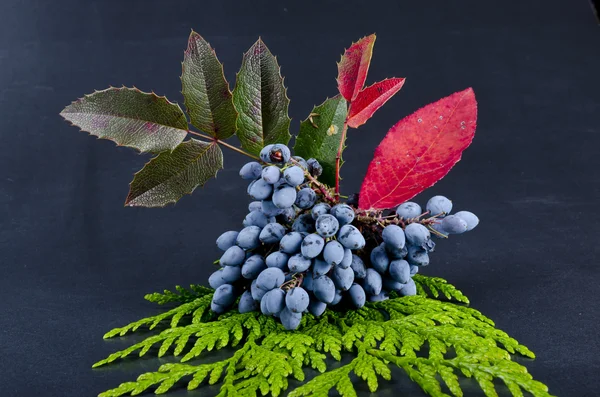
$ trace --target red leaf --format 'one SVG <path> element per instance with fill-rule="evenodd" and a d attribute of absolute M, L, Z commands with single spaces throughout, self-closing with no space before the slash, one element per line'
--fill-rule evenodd
<path fill-rule="evenodd" d="M 364 123 L 397 92 L 402 88 L 405 78 L 391 78 L 376 83 L 360 91 L 352 103 L 350 109 L 348 117 L 348 127 L 357 128 Z"/>
<path fill-rule="evenodd" d="M 359 209 L 381 209 L 392 208 L 410 199 L 445 176 L 454 165 L 460 160 L 462 153 L 471 143 L 475 132 L 477 115 L 477 105 L 472 87 L 425 106 L 392 127 L 376 149 L 374 157 L 370 164 L 359 195 Z"/>
<path fill-rule="evenodd" d="M 338 77 L 337 79 L 339 91 L 346 100 L 350 101 L 354 100 L 364 85 L 372 56 L 373 47 L 376 37 L 374 33 L 361 39 L 357 42 L 352 44 L 345 52 L 338 64 Z"/>

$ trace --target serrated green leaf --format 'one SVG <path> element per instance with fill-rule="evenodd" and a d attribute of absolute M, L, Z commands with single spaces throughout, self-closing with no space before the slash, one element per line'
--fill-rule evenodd
<path fill-rule="evenodd" d="M 179 200 L 183 195 L 192 193 L 196 187 L 203 185 L 223 167 L 223 158 L 222 151 L 215 142 L 209 143 L 191 139 L 179 145 L 171 152 L 163 152 L 145 165 L 143 169 L 136 173 L 130 187 L 130 191 L 125 204 L 129 206 L 160 207 Z"/>
<path fill-rule="evenodd" d="M 233 94 L 233 99 L 235 107 L 239 114 L 237 121 L 237 135 L 244 149 L 253 154 L 257 155 L 264 146 L 274 143 L 287 144 L 291 137 L 289 130 L 290 119 L 288 115 L 289 101 L 277 61 L 260 38 L 244 55 L 241 68 L 237 75 L 236 84 Z"/>
<path fill-rule="evenodd" d="M 118 88 L 112 87 L 101 91 L 98 91 L 79 99 L 66 107 L 60 114 L 64 118 L 85 131 L 102 139 L 108 139 L 114 141 L 117 145 L 131 147 L 143 152 L 159 152 L 171 150 L 181 143 L 187 134 L 188 125 L 185 115 L 179 106 L 156 94 L 143 92 L 135 88 L 122 87 Z"/>
<path fill-rule="evenodd" d="M 223 68 L 211 46 L 197 33 L 192 30 L 188 42 L 188 47 L 184 54 L 184 60 L 182 64 L 182 93 L 185 99 L 184 103 L 191 120 L 192 125 L 218 139 L 225 139 L 235 134 L 237 113 L 234 107 L 231 93 L 223 72 Z"/>
<path fill-rule="evenodd" d="M 323 173 L 320 180 L 329 185 L 335 184 L 335 169 L 336 159 L 343 133 L 342 132 L 345 120 L 347 116 L 347 104 L 345 100 L 340 94 L 334 97 L 327 99 L 321 104 L 313 108 L 311 114 L 317 114 L 312 117 L 312 122 L 309 117 L 301 123 L 299 132 L 294 149 L 296 155 L 306 158 L 316 158 L 323 167 Z M 340 168 L 344 161 L 340 157 Z M 342 144 L 342 151 L 345 145 Z"/>

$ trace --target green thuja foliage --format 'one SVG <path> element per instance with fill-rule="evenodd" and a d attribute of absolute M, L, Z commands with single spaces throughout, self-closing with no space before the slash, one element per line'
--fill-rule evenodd
<path fill-rule="evenodd" d="M 391 380 L 391 366 L 399 367 L 430 396 L 463 396 L 458 376 L 473 378 L 487 396 L 497 396 L 494 380 L 501 380 L 513 396 L 522 396 L 525 391 L 537 397 L 550 396 L 545 385 L 533 379 L 524 366 L 511 359 L 511 353 L 534 359 L 533 352 L 494 326 L 493 322 L 478 311 L 465 305 L 434 299 L 440 292 L 449 300 L 468 301 L 462 293 L 442 279 L 420 275 L 414 279 L 419 287 L 420 295 L 409 297 L 395 297 L 386 301 L 369 303 L 361 309 L 338 312 L 328 309 L 319 319 L 306 313 L 298 330 L 286 331 L 276 319 L 254 312 L 241 314 L 233 310 L 218 317 L 210 311 L 211 289 L 194 285 L 187 289 L 178 286 L 175 292 L 168 291 L 147 295 L 146 299 L 159 304 L 178 303 L 177 307 L 157 316 L 150 317 L 108 332 L 106 338 L 133 332 L 143 326 L 154 327 L 165 320 L 168 328 L 96 363 L 94 367 L 103 366 L 137 352 L 141 356 L 153 350 L 160 357 L 170 353 L 181 358 L 181 363 L 164 364 L 156 371 L 140 375 L 137 380 L 121 384 L 117 388 L 101 393 L 99 397 L 113 397 L 139 394 L 147 390 L 161 395 L 182 381 L 190 391 L 206 384 L 220 384 L 219 397 L 231 396 L 282 395 L 289 387 L 288 379 L 305 382 L 305 369 L 311 368 L 321 373 L 290 392 L 289 397 L 314 396 L 328 396 L 333 389 L 343 397 L 356 396 L 353 380 L 357 378 L 365 381 L 372 392 L 378 390 L 379 380 Z M 225 348 L 230 352 L 227 358 L 199 364 L 188 363 L 201 357 L 210 358 L 209 352 Z M 340 361 L 346 357 L 352 357 L 348 363 L 333 369 L 328 366 L 332 359 Z M 179 325 L 184 316 L 188 325 Z"/>

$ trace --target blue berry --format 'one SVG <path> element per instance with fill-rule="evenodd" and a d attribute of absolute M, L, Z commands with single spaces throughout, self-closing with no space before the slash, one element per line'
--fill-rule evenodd
<path fill-rule="evenodd" d="M 260 246 L 260 241 L 259 237 L 261 232 L 261 228 L 257 226 L 248 226 L 243 229 L 239 233 L 236 240 L 236 244 L 240 247 L 246 250 L 251 250 L 256 248 Z"/>
<path fill-rule="evenodd" d="M 422 210 L 418 203 L 410 202 L 405 202 L 399 206 L 396 210 L 396 214 L 400 217 L 404 219 L 410 219 L 415 218 L 422 214 Z"/>
<path fill-rule="evenodd" d="M 296 206 L 302 209 L 307 209 L 313 206 L 316 200 L 316 193 L 310 188 L 304 188 L 297 192 L 297 197 L 295 202 Z"/>
<path fill-rule="evenodd" d="M 442 229 L 451 234 L 460 234 L 466 232 L 468 228 L 467 222 L 461 218 L 455 215 L 449 215 L 442 220 Z"/>
<path fill-rule="evenodd" d="M 331 277 L 336 287 L 341 290 L 345 291 L 349 289 L 354 281 L 354 271 L 350 268 L 342 268 L 337 266 L 333 268 L 333 272 Z"/>
<path fill-rule="evenodd" d="M 302 313 L 295 313 L 284 307 L 280 314 L 280 319 L 282 324 L 286 330 L 294 330 L 298 328 L 300 324 L 302 317 Z"/>
<path fill-rule="evenodd" d="M 356 255 L 352 255 L 352 260 L 351 267 L 354 272 L 355 276 L 355 278 L 360 279 L 364 279 L 366 276 L 366 268 L 361 258 Z"/>
<path fill-rule="evenodd" d="M 239 173 L 242 178 L 246 180 L 253 180 L 259 178 L 261 175 L 262 170 L 262 166 L 257 162 L 251 162 L 247 163 L 241 168 Z"/>
<path fill-rule="evenodd" d="M 296 287 L 289 290 L 286 295 L 285 302 L 287 308 L 291 311 L 295 313 L 300 313 L 305 311 L 308 307 L 310 301 L 308 293 L 304 289 L 300 287 Z"/>
<path fill-rule="evenodd" d="M 301 248 L 302 255 L 308 258 L 314 258 L 318 256 L 322 251 L 324 247 L 324 241 L 322 237 L 316 234 L 310 234 L 306 237 L 305 237 L 302 243 Z"/>
<path fill-rule="evenodd" d="M 291 255 L 300 252 L 301 246 L 303 240 L 303 236 L 298 232 L 289 232 L 281 239 L 280 244 L 280 251 Z"/>
<path fill-rule="evenodd" d="M 426 250 L 420 247 L 413 246 L 409 246 L 408 250 L 407 261 L 411 264 L 417 266 L 427 266 L 429 263 L 429 258 L 428 254 Z"/>
<path fill-rule="evenodd" d="M 271 163 L 270 154 L 271 149 L 275 146 L 272 144 L 268 144 L 270 145 L 265 146 L 260 152 L 259 156 L 263 162 L 267 163 Z"/>
<path fill-rule="evenodd" d="M 429 230 L 424 226 L 418 223 L 411 223 L 405 227 L 404 234 L 405 232 L 406 240 L 412 245 L 422 247 L 429 240 L 431 236 Z"/>
<path fill-rule="evenodd" d="M 266 301 L 265 304 L 267 309 L 269 313 L 274 314 L 280 313 L 285 307 L 285 293 L 281 288 L 277 288 L 268 292 L 263 296 L 262 300 Z"/>
<path fill-rule="evenodd" d="M 238 311 L 241 313 L 246 313 L 254 311 L 258 309 L 258 305 L 256 301 L 257 300 L 254 300 L 252 295 L 250 291 L 245 291 L 240 298 L 240 300 L 238 304 Z"/>
<path fill-rule="evenodd" d="M 353 255 L 351 250 L 346 248 L 344 250 L 344 256 L 342 260 L 338 265 L 339 267 L 343 268 L 347 268 L 351 266 L 353 259 Z"/>
<path fill-rule="evenodd" d="M 269 151 L 269 161 L 268 162 L 276 164 L 284 164 L 289 161 L 291 156 L 290 149 L 286 146 L 282 144 L 274 144 Z"/>
<path fill-rule="evenodd" d="M 413 279 L 411 278 L 404 286 L 400 291 L 399 291 L 402 296 L 413 296 L 417 294 L 417 291 L 415 283 Z"/>
<path fill-rule="evenodd" d="M 263 200 L 261 204 L 261 210 L 266 216 L 270 217 L 274 217 L 283 213 L 284 211 L 285 210 L 279 208 L 270 200 Z"/>
<path fill-rule="evenodd" d="M 313 270 L 313 276 L 315 277 L 327 274 L 331 269 L 332 265 L 328 263 L 321 259 L 316 258 L 314 263 Z"/>
<path fill-rule="evenodd" d="M 346 248 L 353 250 L 358 250 L 364 248 L 366 242 L 364 238 L 360 232 L 357 228 L 351 225 L 345 225 L 340 228 L 337 237 L 339 242 Z"/>
<path fill-rule="evenodd" d="M 300 272 L 304 272 L 309 269 L 312 263 L 311 259 L 306 258 L 301 254 L 297 254 L 290 257 L 287 264 L 290 271 L 295 273 Z"/>
<path fill-rule="evenodd" d="M 328 277 L 324 275 L 320 275 L 322 276 L 315 277 L 313 281 L 313 292 L 316 298 L 322 302 L 329 304 L 334 300 L 335 296 L 335 286 L 332 280 Z"/>
<path fill-rule="evenodd" d="M 257 226 L 261 228 L 265 227 L 268 223 L 268 219 L 266 215 L 260 211 L 258 210 L 253 210 L 246 216 L 243 222 L 244 227 L 245 226 Z"/>
<path fill-rule="evenodd" d="M 227 307 L 234 303 L 236 297 L 235 290 L 233 286 L 229 284 L 223 284 L 216 289 L 213 295 L 212 302 L 218 305 L 222 306 Z"/>
<path fill-rule="evenodd" d="M 352 285 L 348 291 L 349 296 L 352 303 L 354 307 L 358 309 L 359 308 L 363 307 L 366 301 L 366 295 L 364 290 L 363 287 L 358 284 L 352 284 Z"/>
<path fill-rule="evenodd" d="M 460 218 L 461 219 L 466 222 L 467 226 L 467 231 L 469 231 L 473 229 L 478 225 L 479 221 L 478 217 L 474 214 L 472 212 L 466 211 L 460 211 L 455 214 L 455 216 Z"/>
<path fill-rule="evenodd" d="M 262 242 L 266 244 L 272 244 L 279 243 L 284 236 L 286 232 L 285 227 L 277 223 L 269 223 L 264 227 L 260 233 L 259 237 Z"/>
<path fill-rule="evenodd" d="M 224 252 L 219 261 L 221 266 L 238 266 L 242 264 L 245 259 L 245 253 L 243 249 L 237 246 L 232 246 Z"/>
<path fill-rule="evenodd" d="M 304 171 L 298 166 L 293 166 L 286 169 L 283 174 L 285 180 L 287 184 L 294 187 L 299 185 L 304 182 Z"/>
<path fill-rule="evenodd" d="M 310 174 L 316 178 L 317 178 L 322 174 L 323 170 L 322 166 L 320 164 L 316 159 L 312 158 L 307 160 L 308 170 Z"/>
<path fill-rule="evenodd" d="M 219 249 L 223 251 L 225 251 L 232 246 L 235 245 L 238 234 L 238 232 L 236 231 L 228 231 L 220 235 L 216 242 Z"/>
<path fill-rule="evenodd" d="M 376 247 L 371 251 L 370 256 L 370 261 L 373 269 L 377 270 L 379 273 L 384 274 L 387 270 L 390 263 L 390 260 L 385 249 L 384 242 L 382 244 Z"/>
<path fill-rule="evenodd" d="M 315 225 L 316 230 L 322 237 L 327 238 L 331 237 L 335 235 L 339 229 L 339 221 L 332 215 L 328 214 L 324 214 L 317 217 Z"/>
<path fill-rule="evenodd" d="M 288 255 L 284 253 L 279 251 L 275 251 L 267 256 L 265 260 L 266 265 L 270 268 L 274 267 L 283 270 L 287 270 L 287 264 L 289 259 Z"/>
<path fill-rule="evenodd" d="M 310 301 L 308 309 L 310 313 L 317 317 L 321 316 L 327 308 L 327 304 L 318 300 L 314 299 Z"/>
<path fill-rule="evenodd" d="M 317 220 L 320 215 L 324 215 L 329 213 L 331 207 L 329 204 L 325 203 L 318 203 L 312 208 L 311 213 L 313 219 Z"/>
<path fill-rule="evenodd" d="M 438 195 L 431 198 L 427 203 L 426 208 L 429 212 L 431 216 L 440 215 L 439 217 L 442 217 L 450 213 L 452 209 L 452 201 L 447 198 L 443 196 Z"/>
<path fill-rule="evenodd" d="M 350 224 L 354 220 L 355 216 L 354 210 L 347 204 L 337 204 L 331 208 L 331 214 L 338 220 L 340 225 Z"/>
<path fill-rule="evenodd" d="M 261 255 L 252 255 L 245 261 L 241 268 L 241 274 L 244 278 L 252 280 L 254 279 L 267 267 L 263 258 Z"/>
<path fill-rule="evenodd" d="M 323 257 L 326 262 L 331 265 L 335 266 L 342 262 L 345 253 L 344 248 L 338 241 L 332 240 L 327 243 L 324 248 L 323 253 Z"/>
<path fill-rule="evenodd" d="M 284 272 L 280 269 L 276 267 L 271 267 L 262 271 L 258 276 L 256 280 L 257 282 L 256 286 L 261 289 L 268 291 L 278 287 L 285 282 L 285 276 Z"/>
<path fill-rule="evenodd" d="M 390 263 L 389 272 L 390 276 L 396 281 L 404 284 L 408 282 L 411 277 L 410 270 L 410 266 L 408 262 L 404 260 L 395 260 Z"/>
<path fill-rule="evenodd" d="M 237 281 L 242 277 L 241 272 L 241 267 L 239 266 L 224 266 L 222 269 L 221 274 L 221 278 L 227 282 L 225 283 L 231 284 Z"/>
<path fill-rule="evenodd" d="M 377 295 L 381 292 L 382 286 L 382 278 L 380 274 L 374 269 L 368 268 L 366 271 L 366 278 L 365 276 L 363 287 L 366 293 L 370 295 Z"/>
<path fill-rule="evenodd" d="M 402 249 L 405 245 L 405 236 L 404 232 L 400 226 L 394 225 L 387 225 L 383 230 L 382 234 L 382 238 L 386 245 L 393 249 Z"/>
<path fill-rule="evenodd" d="M 297 197 L 296 189 L 290 186 L 284 185 L 283 187 L 277 188 L 273 194 L 272 198 L 273 204 L 277 207 L 282 209 L 286 209 L 292 207 L 296 201 Z"/>
<path fill-rule="evenodd" d="M 295 220 L 292 226 L 292 230 L 297 232 L 301 232 L 311 233 L 315 232 L 315 222 L 310 214 L 302 214 Z"/>

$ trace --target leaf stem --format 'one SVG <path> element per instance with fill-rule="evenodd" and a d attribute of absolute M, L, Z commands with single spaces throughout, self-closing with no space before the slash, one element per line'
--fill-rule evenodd
<path fill-rule="evenodd" d="M 249 153 L 243 150 L 225 142 L 225 141 L 220 140 L 211 136 L 190 130 L 186 131 L 193 135 L 195 135 L 213 141 L 226 147 L 239 153 L 249 157 L 256 160 L 260 161 L 260 158 Z"/>
<path fill-rule="evenodd" d="M 340 194 L 340 167 L 341 157 L 344 146 L 344 144 L 348 127 L 348 117 L 346 117 L 342 129 L 340 142 L 337 153 L 336 157 L 335 172 L 335 196 L 336 200 L 339 200 Z M 348 115 L 350 112 L 351 102 L 348 108 Z"/>

